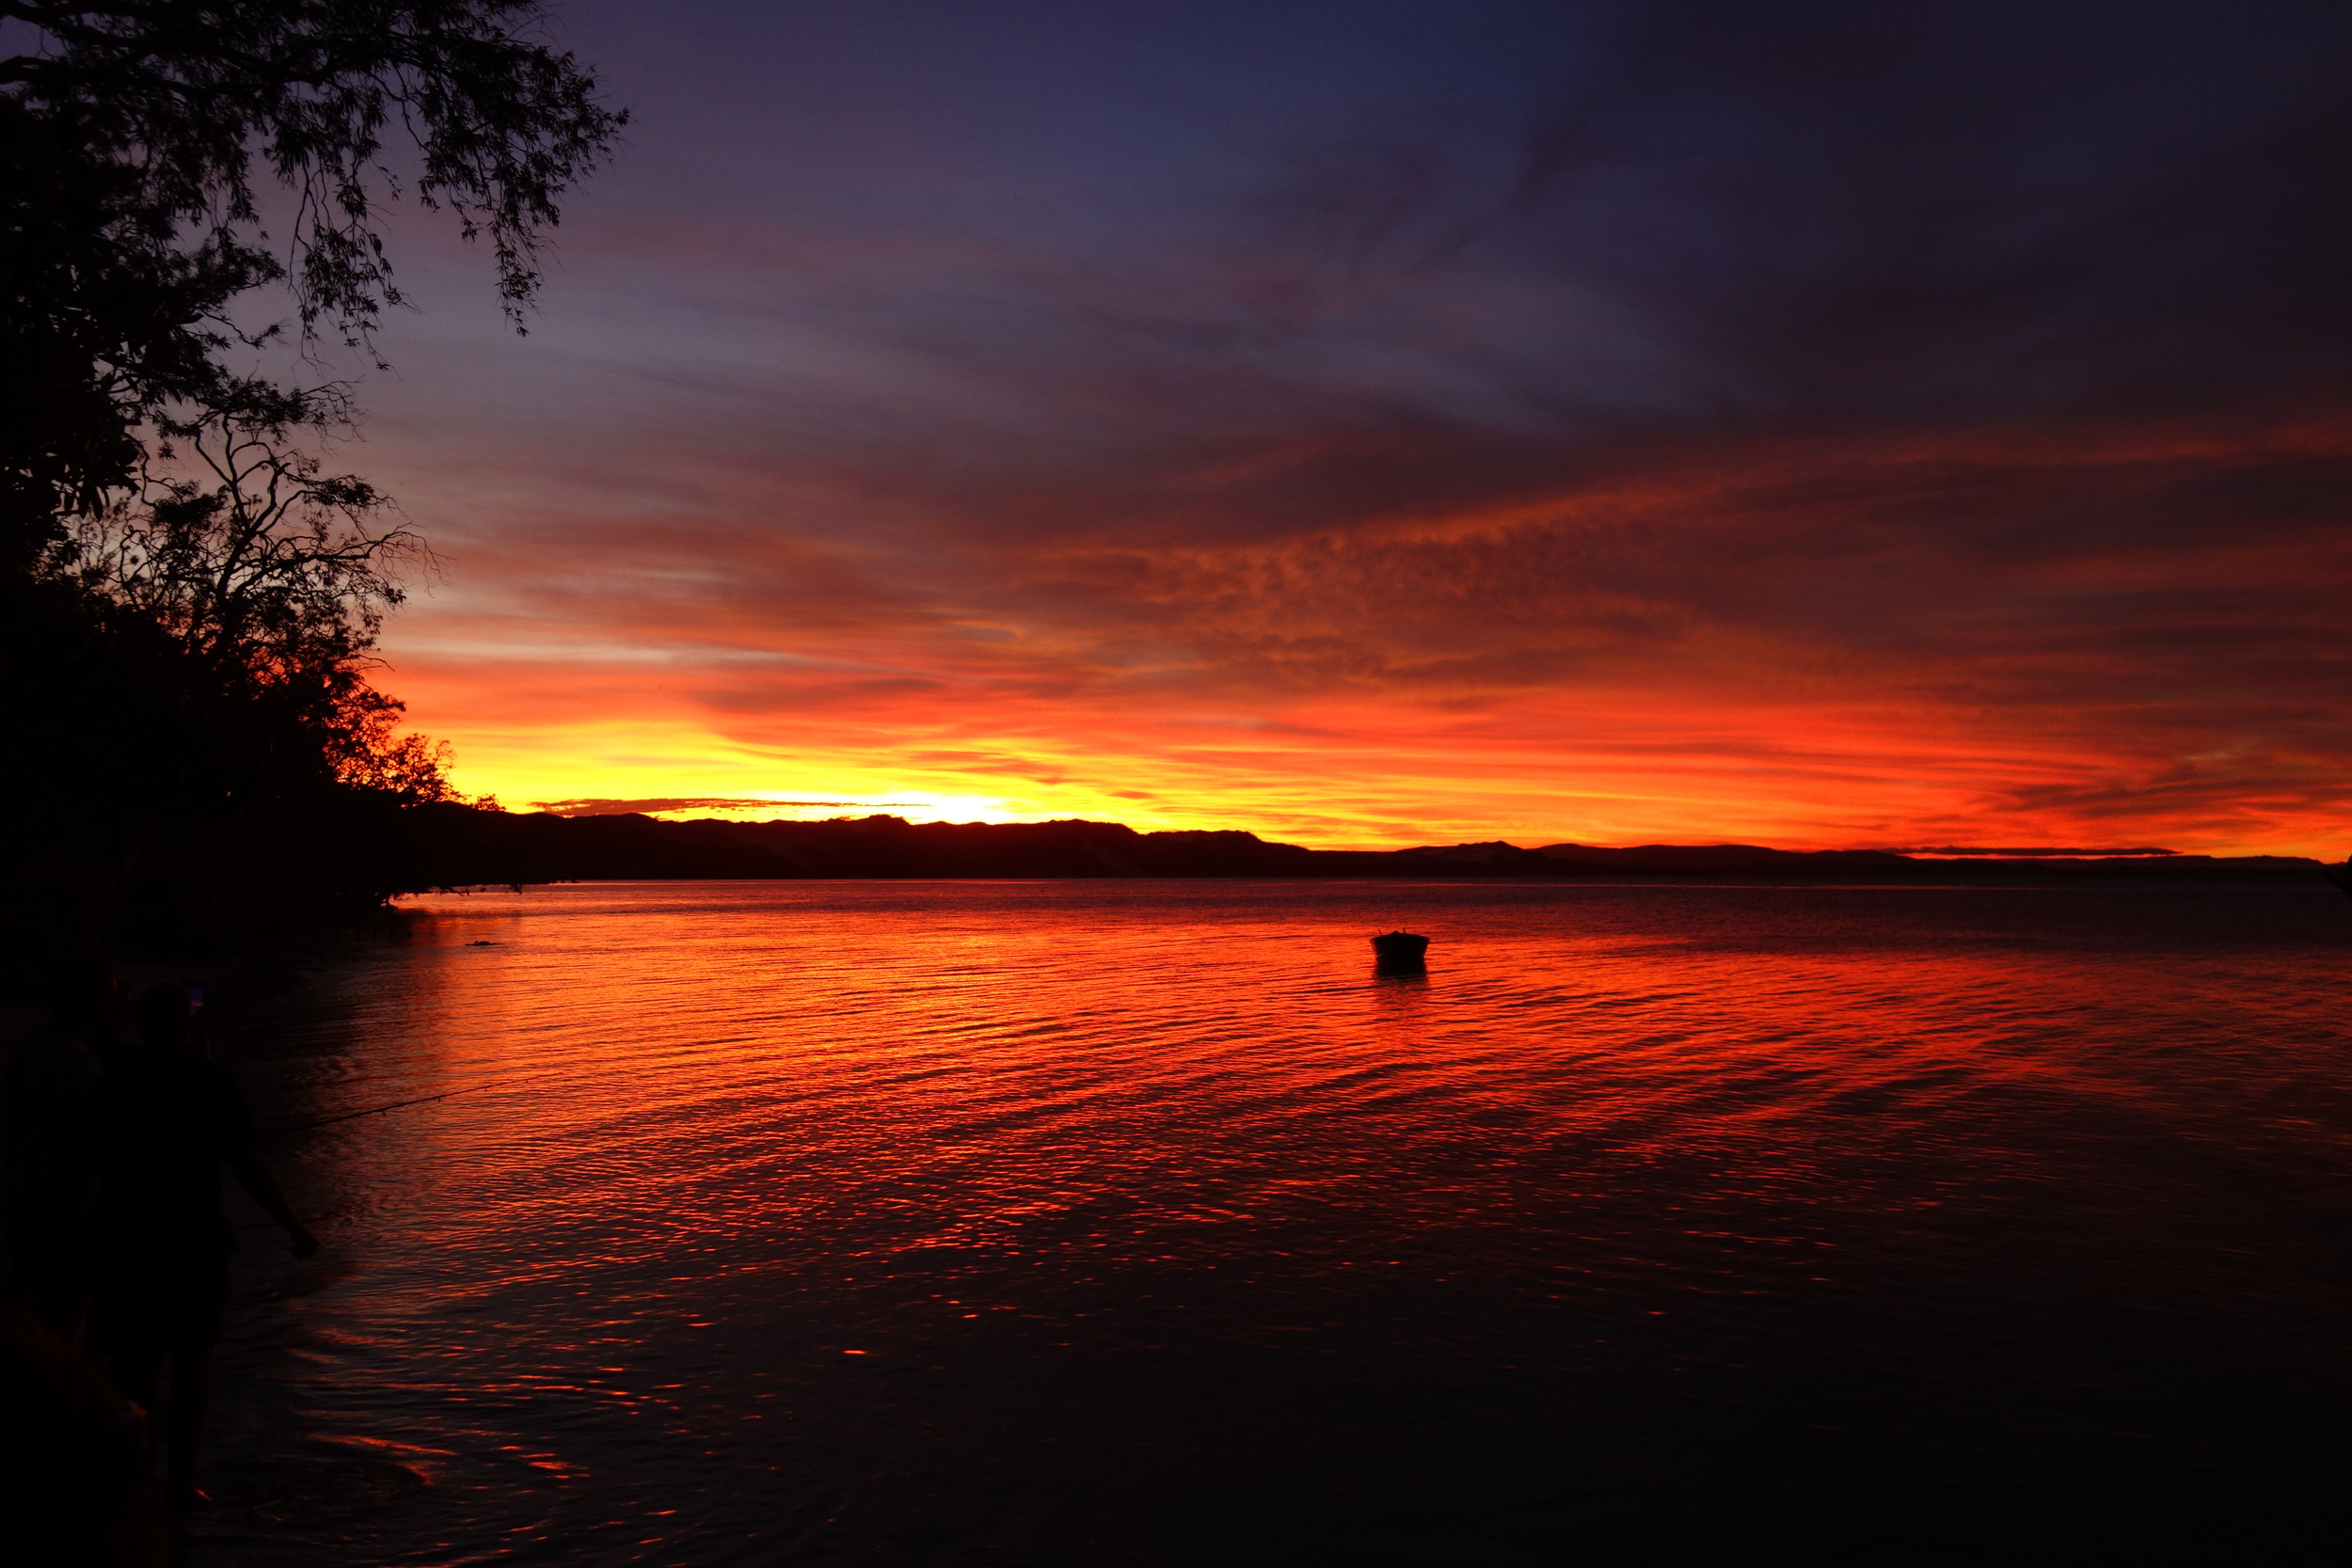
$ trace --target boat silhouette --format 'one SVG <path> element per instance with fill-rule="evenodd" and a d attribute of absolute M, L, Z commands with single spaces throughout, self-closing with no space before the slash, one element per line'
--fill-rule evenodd
<path fill-rule="evenodd" d="M 1430 941 L 1428 937 L 1399 930 L 1371 937 L 1377 963 L 1383 967 L 1418 967 L 1422 964 Z"/>

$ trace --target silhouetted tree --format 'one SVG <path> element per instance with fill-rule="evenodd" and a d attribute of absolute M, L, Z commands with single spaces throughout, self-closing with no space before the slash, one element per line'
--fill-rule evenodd
<path fill-rule="evenodd" d="M 0 127 L 7 138 L 8 328 L 12 411 L 5 456 L 13 524 L 53 543 L 57 515 L 88 512 L 134 482 L 142 423 L 172 404 L 223 393 L 218 350 L 263 336 L 230 320 L 230 302 L 262 284 L 289 283 L 303 336 L 329 327 L 351 344 L 367 345 L 382 307 L 401 301 L 377 223 L 383 205 L 407 187 L 424 207 L 452 212 L 465 234 L 491 241 L 502 298 L 517 324 L 535 289 L 538 236 L 558 221 L 557 196 L 608 153 L 626 117 L 596 103 L 594 74 L 535 37 L 543 8 L 511 0 L 245 0 L 90 5 L 0 0 L 21 50 L 0 62 Z M 278 243 L 263 223 L 263 196 L 281 192 Z M 405 182 L 390 161 L 405 154 L 414 167 Z"/>
<path fill-rule="evenodd" d="M 369 685 L 367 650 L 422 546 L 364 479 L 326 472 L 316 453 L 353 416 L 342 385 L 282 386 L 228 365 L 278 340 L 310 364 L 327 341 L 372 356 L 381 309 L 402 302 L 379 225 L 387 204 L 405 195 L 489 243 L 503 305 L 519 328 L 537 284 L 536 251 L 564 191 L 608 156 L 626 117 L 598 103 L 594 74 L 546 40 L 542 8 L 501 0 L 127 0 L 112 5 L 1 1 L 0 154 L 0 650 L 24 700 L 10 723 L 31 768 L 8 771 L 10 820 L 42 836 L 19 910 L 68 892 L 88 918 L 103 917 L 133 864 L 179 899 L 262 867 L 253 897 L 296 883 L 380 897 L 398 878 L 301 841 L 367 812 L 447 797 L 436 748 L 395 731 L 399 705 Z"/>

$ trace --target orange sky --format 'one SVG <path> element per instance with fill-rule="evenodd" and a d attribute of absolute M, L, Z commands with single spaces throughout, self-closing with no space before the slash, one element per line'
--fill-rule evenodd
<path fill-rule="evenodd" d="M 2129 515 L 2281 461 L 2352 459 L 2344 424 L 2265 432 L 2226 445 L 2140 435 L 1846 446 L 1635 474 L 1475 515 L 1352 518 L 1286 540 L 1147 546 L 1086 536 L 918 564 L 854 539 L 744 550 L 725 523 L 645 536 L 637 518 L 507 521 L 504 549 L 457 547 L 443 583 L 398 621 L 388 678 L 421 727 L 455 743 L 460 784 L 508 803 L 694 800 L 670 815 L 829 816 L 877 810 L 955 820 L 1090 816 L 1157 827 L 1242 827 L 1312 846 L 1739 840 L 1795 847 L 1928 843 L 2162 844 L 2193 851 L 2340 854 L 2348 798 L 2332 649 L 2352 546 L 2341 528 L 2264 529 L 2153 556 L 2115 538 L 2021 553 L 1912 531 L 1915 513 L 1991 491 L 2003 534 L 2090 496 Z"/>
<path fill-rule="evenodd" d="M 2352 211 L 2336 153 L 2352 99 L 2306 26 L 2110 30 L 2041 9 L 2030 51 L 1950 18 L 1849 29 L 1829 10 L 1755 31 L 1721 7 L 1555 16 L 1475 7 L 1345 30 L 1211 11 L 939 23 L 938 47 L 914 49 L 879 20 L 709 9 L 689 24 L 587 4 L 571 40 L 636 111 L 628 151 L 573 201 L 532 334 L 501 333 L 477 260 L 431 237 L 395 237 L 417 314 L 391 323 L 358 467 L 398 496 L 444 564 L 387 629 L 385 686 L 455 750 L 458 784 L 508 803 L 723 801 L 749 814 L 1115 818 L 1141 827 L 1241 827 L 1319 847 L 1510 841 L 2129 845 L 2344 856 L 2352 837 Z"/>

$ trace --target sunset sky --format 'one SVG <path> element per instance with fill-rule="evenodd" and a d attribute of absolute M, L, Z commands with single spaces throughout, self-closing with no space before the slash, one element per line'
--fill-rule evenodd
<path fill-rule="evenodd" d="M 421 311 L 392 321 L 353 466 L 391 489 L 443 561 L 388 629 L 383 684 L 455 750 L 457 783 L 508 804 L 605 802 L 697 814 L 1116 818 L 1141 827 L 1239 827 L 1306 844 L 1751 842 L 1779 846 L 2128 845 L 2344 856 L 2352 835 L 2352 14 L 2345 5 L 1167 4 L 564 4 L 558 30 L 635 117 L 619 162 L 571 198 L 530 336 L 501 329 L 486 260 L 424 219 L 397 225 L 394 257 Z"/>

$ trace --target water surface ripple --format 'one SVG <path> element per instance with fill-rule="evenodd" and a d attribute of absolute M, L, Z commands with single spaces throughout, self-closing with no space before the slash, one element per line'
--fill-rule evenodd
<path fill-rule="evenodd" d="M 2344 1533 L 2352 1270 L 2352 910 L 2328 889 L 2253 891 L 1104 882 L 603 884 L 431 900 L 412 940 L 362 953 L 228 1042 L 265 1128 L 442 1094 L 273 1144 L 329 1251 L 297 1267 L 254 1232 L 245 1256 L 199 1560 L 245 1563 L 1521 1563 L 1750 1560 L 2045 1560 L 2156 1549 L 2288 1553 Z M 1402 923 L 1436 938 L 1426 977 L 1376 976 L 1365 936 Z"/>

